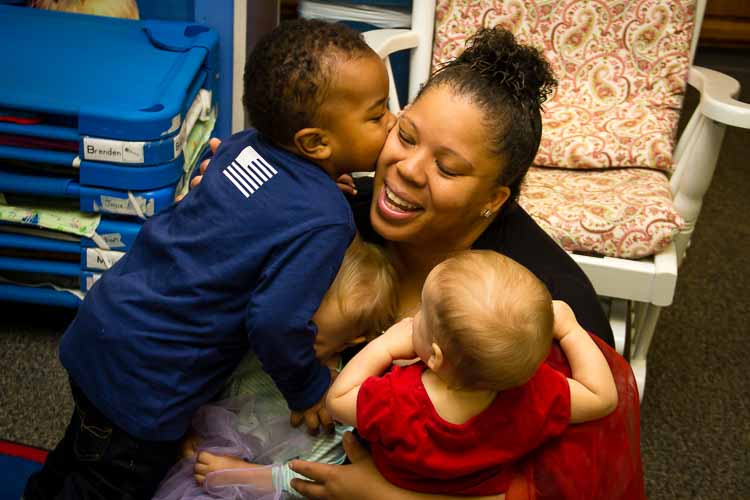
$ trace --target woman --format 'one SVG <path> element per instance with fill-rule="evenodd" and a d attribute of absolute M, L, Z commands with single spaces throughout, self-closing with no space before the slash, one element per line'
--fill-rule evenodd
<path fill-rule="evenodd" d="M 637 391 L 628 365 L 605 344 L 613 345 L 612 334 L 590 282 L 574 262 L 515 202 L 522 180 L 537 151 L 541 135 L 541 105 L 555 83 L 547 63 L 535 49 L 518 45 L 511 34 L 501 29 L 485 29 L 472 38 L 465 52 L 433 75 L 391 131 L 380 154 L 374 179 L 360 179 L 356 186 L 357 196 L 352 203 L 357 225 L 364 238 L 383 244 L 399 276 L 399 316 L 411 316 L 418 307 L 422 286 L 429 271 L 453 251 L 471 248 L 490 249 L 505 254 L 528 268 L 544 282 L 553 297 L 569 303 L 581 324 L 595 335 L 616 377 L 620 401 L 615 413 L 602 420 L 570 428 L 562 438 L 537 451 L 522 464 L 506 498 L 643 498 L 643 485 L 639 444 Z M 341 466 L 294 462 L 295 470 L 311 478 L 313 482 L 295 481 L 294 487 L 309 498 L 376 499 L 421 498 L 425 495 L 399 489 L 385 481 L 360 447 L 348 439 L 347 446 L 353 464 Z M 568 364 L 556 348 L 547 362 L 570 375 Z"/>

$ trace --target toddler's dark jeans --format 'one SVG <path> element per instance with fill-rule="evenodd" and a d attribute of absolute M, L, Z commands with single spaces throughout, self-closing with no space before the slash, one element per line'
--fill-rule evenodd
<path fill-rule="evenodd" d="M 146 441 L 135 438 L 113 424 L 92 405 L 71 381 L 75 410 L 62 440 L 50 454 L 41 470 L 30 477 L 24 491 L 24 500 L 87 500 L 91 499 L 110 500 L 147 500 L 151 499 L 160 482 L 178 458 L 179 441 L 161 442 Z"/>

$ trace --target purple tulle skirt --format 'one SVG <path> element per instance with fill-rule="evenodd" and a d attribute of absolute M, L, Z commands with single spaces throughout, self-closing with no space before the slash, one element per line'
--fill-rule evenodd
<path fill-rule="evenodd" d="M 312 447 L 312 440 L 305 432 L 290 426 L 288 410 L 285 414 L 279 414 L 278 406 L 271 405 L 265 406 L 250 396 L 230 399 L 202 407 L 193 418 L 192 430 L 200 439 L 198 451 L 207 451 L 213 454 L 238 457 L 248 462 L 265 466 L 256 468 L 222 470 L 208 474 L 204 485 L 198 485 L 194 478 L 194 468 L 196 457 L 186 458 L 177 463 L 170 471 L 159 487 L 153 500 L 197 500 L 201 499 L 264 500 L 279 500 L 283 493 L 280 482 L 267 479 L 280 476 L 272 473 L 273 467 L 277 468 Z"/>

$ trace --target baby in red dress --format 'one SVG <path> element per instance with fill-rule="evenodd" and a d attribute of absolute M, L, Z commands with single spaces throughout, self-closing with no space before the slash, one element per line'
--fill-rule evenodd
<path fill-rule="evenodd" d="M 458 253 L 434 268 L 423 285 L 421 308 L 414 317 L 400 321 L 359 353 L 346 366 L 329 390 L 326 407 L 335 419 L 354 426 L 371 445 L 374 463 L 386 479 L 401 487 L 422 492 L 479 496 L 505 493 L 521 458 L 544 442 L 561 434 L 568 425 L 604 417 L 616 408 L 617 390 L 606 360 L 586 331 L 578 324 L 569 305 L 552 299 L 544 286 L 530 271 L 511 259 L 492 251 L 471 250 Z M 554 338 L 559 342 L 573 370 L 571 379 L 544 363 Z M 416 359 L 421 361 L 407 366 L 392 366 L 394 360 Z"/>

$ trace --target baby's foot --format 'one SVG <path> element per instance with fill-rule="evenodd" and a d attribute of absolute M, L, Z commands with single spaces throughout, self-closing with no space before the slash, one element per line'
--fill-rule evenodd
<path fill-rule="evenodd" d="M 196 463 L 194 469 L 194 474 L 197 484 L 203 484 L 208 473 L 229 469 L 234 469 L 250 467 L 253 465 L 237 457 L 231 456 L 215 455 L 206 451 L 202 451 L 197 454 Z"/>
<path fill-rule="evenodd" d="M 230 485 L 238 486 L 243 485 L 250 487 L 257 492 L 270 492 L 274 490 L 272 467 L 249 463 L 237 457 L 216 455 L 203 451 L 198 454 L 194 471 L 196 482 L 202 485 L 208 490 L 212 487 L 218 487 Z M 207 482 L 206 478 L 212 473 L 218 473 L 210 476 Z"/>

